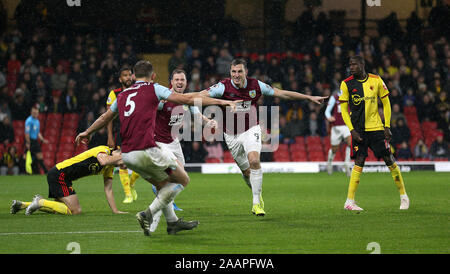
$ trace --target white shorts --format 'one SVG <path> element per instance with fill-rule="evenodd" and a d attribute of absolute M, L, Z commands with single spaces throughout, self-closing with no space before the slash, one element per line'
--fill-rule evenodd
<path fill-rule="evenodd" d="M 152 147 L 145 150 L 141 150 L 133 151 L 126 153 L 122 153 L 122 158 L 127 167 L 134 171 L 146 179 L 152 179 L 158 182 L 163 181 L 169 177 L 166 171 L 169 168 L 175 170 L 178 166 L 175 155 L 169 150 L 163 150 L 158 147 Z"/>
<path fill-rule="evenodd" d="M 224 138 L 227 145 L 236 163 L 242 171 L 247 170 L 250 166 L 247 156 L 249 152 L 255 151 L 259 153 L 261 152 L 262 145 L 261 138 L 261 129 L 259 124 L 240 134 L 232 135 L 224 134 Z"/>
<path fill-rule="evenodd" d="M 166 150 L 168 150 L 172 152 L 178 160 L 184 167 L 185 163 L 185 160 L 181 145 L 178 139 L 175 139 L 172 143 L 166 144 L 168 143 L 156 142 L 156 143 L 163 151 Z"/>
<path fill-rule="evenodd" d="M 339 126 L 333 126 L 331 129 L 331 131 L 330 142 L 332 146 L 336 146 L 343 142 L 346 138 L 350 136 L 351 134 L 347 126 L 345 125 L 341 125 Z"/>

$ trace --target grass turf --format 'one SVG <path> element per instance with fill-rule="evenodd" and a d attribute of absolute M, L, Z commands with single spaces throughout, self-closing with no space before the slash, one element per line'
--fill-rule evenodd
<path fill-rule="evenodd" d="M 12 199 L 30 201 L 33 195 L 38 193 L 46 197 L 48 190 L 45 176 L 0 176 L 0 253 L 35 253 L 68 254 L 67 245 L 71 242 L 79 242 L 81 254 L 125 253 L 230 254 L 236 253 L 243 254 L 359 253 L 368 254 L 367 245 L 372 242 L 379 243 L 381 253 L 450 253 L 449 237 L 450 233 L 449 225 L 450 209 L 448 199 L 450 195 L 448 173 L 423 172 L 402 173 L 411 202 L 411 208 L 406 211 L 399 211 L 399 194 L 389 173 L 363 173 L 356 197 L 358 204 L 365 210 L 360 215 L 343 210 L 349 179 L 342 173 L 336 173 L 329 177 L 326 173 L 312 174 L 264 174 L 263 194 L 265 205 L 266 217 L 257 217 L 251 214 L 251 192 L 239 175 L 205 175 L 191 172 L 191 183 L 177 198 L 175 203 L 185 211 L 175 213 L 187 220 L 200 220 L 200 226 L 192 231 L 183 231 L 175 235 L 167 235 L 163 216 L 157 231 L 150 237 L 144 236 L 135 218 L 135 213 L 146 208 L 154 197 L 149 184 L 140 178 L 137 183 L 138 200 L 131 204 L 121 204 L 124 197 L 118 176 L 114 176 L 114 193 L 119 210 L 128 211 L 127 215 L 115 215 L 110 211 L 103 190 L 102 177 L 92 176 L 73 182 L 84 213 L 77 216 L 64 216 L 37 212 L 30 216 L 25 216 L 23 211 L 11 216 L 9 209 Z"/>

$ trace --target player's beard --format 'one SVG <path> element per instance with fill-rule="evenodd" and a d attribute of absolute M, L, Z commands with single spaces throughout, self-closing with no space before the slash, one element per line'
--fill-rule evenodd
<path fill-rule="evenodd" d="M 122 83 L 122 87 L 126 89 L 127 88 L 129 88 L 132 84 L 132 80 L 128 80 L 130 81 L 126 81 L 124 85 L 124 83 Z"/>

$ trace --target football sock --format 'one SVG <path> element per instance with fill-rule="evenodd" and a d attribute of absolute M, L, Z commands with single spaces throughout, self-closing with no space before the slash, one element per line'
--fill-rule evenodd
<path fill-rule="evenodd" d="M 260 197 L 262 190 L 263 176 L 262 169 L 251 169 L 250 172 L 250 181 L 252 189 L 253 199 L 253 204 L 260 204 Z"/>
<path fill-rule="evenodd" d="M 359 166 L 355 165 L 352 170 L 350 179 L 350 183 L 349 183 L 347 199 L 354 200 L 355 194 L 359 184 L 360 178 L 362 171 L 363 168 Z"/>
<path fill-rule="evenodd" d="M 392 164 L 394 165 L 389 166 L 390 171 L 394 181 L 399 191 L 400 195 L 406 195 L 406 191 L 405 188 L 404 183 L 400 169 L 396 163 Z"/>
<path fill-rule="evenodd" d="M 167 222 L 175 222 L 179 219 L 178 218 L 175 213 L 173 203 L 173 201 L 171 201 L 168 205 L 162 208 L 162 211 L 164 215 Z"/>
<path fill-rule="evenodd" d="M 22 202 L 21 207 L 21 209 L 24 209 L 28 207 L 31 203 L 32 202 Z"/>
<path fill-rule="evenodd" d="M 335 152 L 334 154 L 331 148 L 330 148 L 328 152 L 328 162 L 332 162 L 335 156 Z"/>
<path fill-rule="evenodd" d="M 130 187 L 134 187 L 135 185 L 136 180 L 141 176 L 137 173 L 133 171 L 130 178 Z"/>
<path fill-rule="evenodd" d="M 152 215 L 153 215 L 159 210 L 161 210 L 173 201 L 176 196 L 185 188 L 180 184 L 171 183 L 169 182 L 163 187 L 158 191 L 158 195 L 157 196 L 149 207 L 149 209 Z"/>
<path fill-rule="evenodd" d="M 347 146 L 345 150 L 345 162 L 346 166 L 350 166 L 350 156 L 351 158 L 350 154 L 351 152 L 350 147 Z"/>
<path fill-rule="evenodd" d="M 120 180 L 124 190 L 124 192 L 126 196 L 130 196 L 131 195 L 130 184 L 130 179 L 128 174 L 128 170 L 126 169 L 119 169 L 119 174 Z"/>
<path fill-rule="evenodd" d="M 39 200 L 39 205 L 41 206 L 40 210 L 47 212 L 55 213 L 59 213 L 65 215 L 72 215 L 72 214 L 70 210 L 64 203 L 55 201 L 51 201 L 43 199 Z"/>

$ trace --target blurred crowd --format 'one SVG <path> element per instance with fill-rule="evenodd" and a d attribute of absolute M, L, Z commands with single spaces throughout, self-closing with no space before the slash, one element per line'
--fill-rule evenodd
<path fill-rule="evenodd" d="M 347 68 L 348 56 L 363 55 L 366 61 L 366 71 L 380 75 L 389 89 L 392 108 L 392 128 L 395 144 L 412 154 L 411 158 L 448 157 L 450 107 L 448 94 L 450 86 L 450 47 L 448 38 L 435 31 L 433 38 L 425 38 L 419 35 L 424 24 L 413 14 L 408 21 L 407 31 L 382 31 L 384 26 L 381 21 L 378 36 L 349 37 L 345 31 L 331 32 L 324 17 L 306 33 L 301 33 L 302 40 L 287 37 L 293 44 L 276 51 L 255 52 L 248 49 L 235 47 L 215 33 L 200 47 L 193 47 L 185 42 L 177 44 L 168 64 L 169 73 L 177 67 L 187 71 L 189 92 L 200 91 L 229 76 L 229 64 L 234 57 L 241 57 L 248 60 L 248 75 L 268 84 L 287 90 L 296 91 L 307 94 L 327 96 L 339 91 L 340 82 L 350 75 Z M 0 142 L 6 146 L 14 140 L 12 121 L 26 119 L 30 114 L 30 106 L 37 104 L 41 113 L 79 113 L 81 117 L 79 131 L 84 130 L 104 111 L 109 90 L 119 87 L 116 74 L 123 65 L 132 66 L 138 59 L 131 37 L 99 36 L 91 34 L 71 33 L 55 35 L 42 27 L 26 37 L 18 28 L 0 33 Z M 294 143 L 296 136 L 329 136 L 329 126 L 324 116 L 325 105 L 315 105 L 306 101 L 283 101 L 269 97 L 262 97 L 259 103 L 264 106 L 280 106 L 280 140 L 284 143 Z M 403 108 L 414 105 L 420 122 L 435 121 L 438 128 L 442 133 L 431 147 L 408 147 L 408 121 L 403 114 Z M 222 159 L 226 147 L 221 142 L 184 142 L 187 162 L 201 162 L 214 156 Z M 2 159 L 2 165 L 7 167 L 11 160 L 5 155 Z M 270 155 L 263 155 L 263 159 L 271 160 Z M 399 149 L 398 156 L 402 157 L 403 151 Z M 298 20 L 301 27 L 304 16 Z"/>

